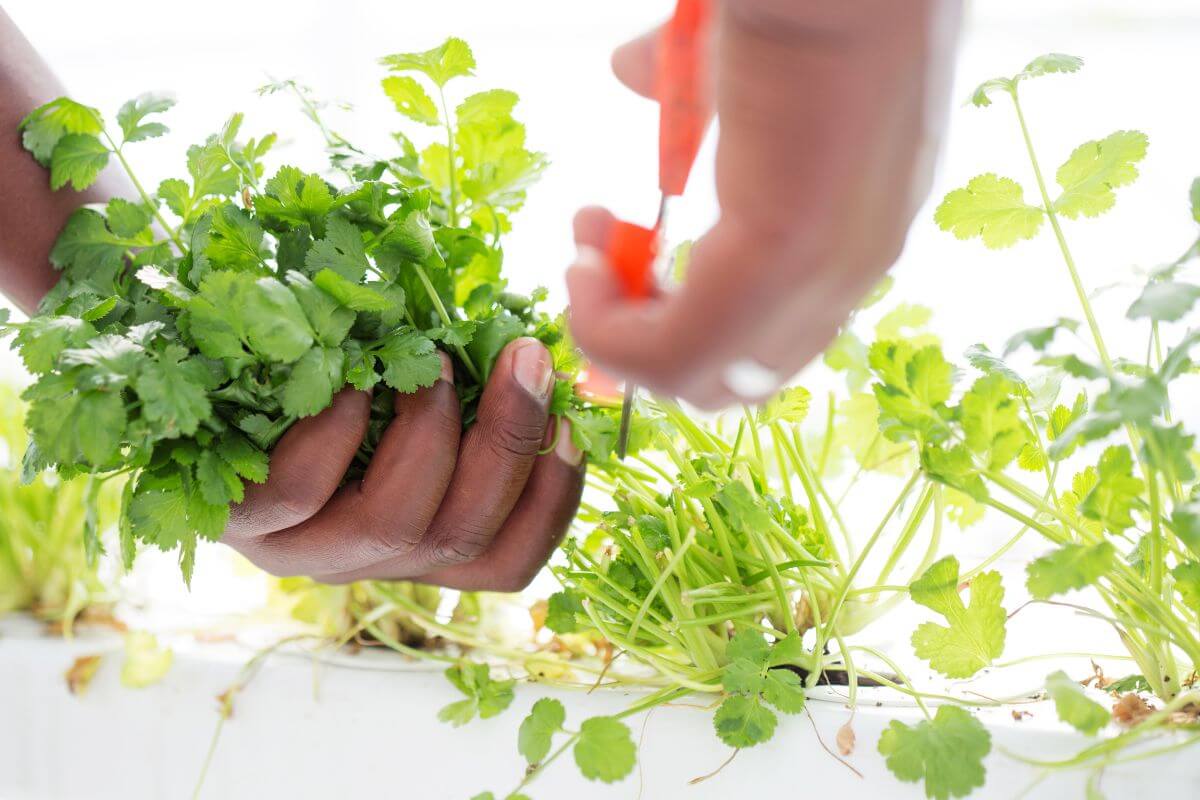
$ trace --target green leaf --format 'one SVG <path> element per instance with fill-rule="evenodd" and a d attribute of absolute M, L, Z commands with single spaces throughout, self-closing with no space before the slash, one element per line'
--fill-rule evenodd
<path fill-rule="evenodd" d="M 61 465 L 87 464 L 101 470 L 118 457 L 127 422 L 127 413 L 119 392 L 107 391 L 77 391 L 62 397 L 56 402 L 34 402 L 28 411 L 26 423 L 41 454 Z"/>
<path fill-rule="evenodd" d="M 1185 605 L 1196 613 L 1200 613 L 1200 562 L 1188 561 L 1177 565 L 1170 573 L 1175 581 L 1175 589 L 1180 595 Z"/>
<path fill-rule="evenodd" d="M 282 387 L 281 404 L 285 414 L 296 417 L 308 417 L 319 413 L 331 404 L 333 396 L 343 385 L 344 352 L 339 348 L 313 347 L 292 365 L 290 375 Z"/>
<path fill-rule="evenodd" d="M 217 446 L 217 452 L 239 475 L 247 480 L 257 483 L 264 483 L 268 474 L 268 459 L 267 454 L 255 446 L 247 439 L 235 431 L 229 430 L 222 434 Z"/>
<path fill-rule="evenodd" d="M 147 116 L 164 112 L 173 107 L 176 101 L 169 96 L 147 93 L 127 102 L 118 110 L 117 119 L 123 134 L 124 142 L 128 143 L 135 142 L 164 135 L 168 130 L 166 126 L 159 122 L 143 122 Z"/>
<path fill-rule="evenodd" d="M 1182 505 L 1175 506 L 1168 521 L 1168 525 L 1175 534 L 1192 553 L 1195 557 L 1200 558 L 1200 503 L 1193 501 Z"/>
<path fill-rule="evenodd" d="M 369 312 L 383 312 L 393 307 L 393 300 L 368 286 L 352 282 L 333 270 L 326 268 L 316 273 L 312 282 L 345 307 L 351 310 Z"/>
<path fill-rule="evenodd" d="M 121 670 L 121 683 L 124 687 L 136 689 L 145 688 L 161 681 L 169 670 L 173 662 L 173 651 L 169 648 L 161 647 L 157 639 L 153 634 L 142 631 L 130 631 L 125 635 L 124 650 L 124 659 Z"/>
<path fill-rule="evenodd" d="M 737 694 L 726 697 L 714 716 L 714 725 L 718 738 L 730 747 L 741 748 L 750 747 L 769 740 L 773 735 L 778 722 L 777 716 L 770 710 L 762 705 L 757 696 Z"/>
<path fill-rule="evenodd" d="M 161 438 L 171 438 L 182 435 L 189 436 L 195 434 L 200 424 L 211 416 L 213 410 L 206 391 L 211 388 L 211 373 L 197 358 L 189 358 L 186 348 L 170 344 L 156 359 L 146 364 L 133 385 L 143 403 L 142 413 L 145 418 L 159 426 Z"/>
<path fill-rule="evenodd" d="M 437 125 L 441 122 L 437 107 L 419 83 L 410 76 L 390 76 L 382 80 L 382 86 L 385 94 L 394 104 L 397 111 L 413 120 L 426 125 Z"/>
<path fill-rule="evenodd" d="M 1027 587 L 1034 598 L 1042 600 L 1073 590 L 1080 589 L 1093 584 L 1113 567 L 1117 553 L 1111 543 L 1104 541 L 1089 545 L 1069 543 L 1027 564 Z"/>
<path fill-rule="evenodd" d="M 1086 735 L 1094 736 L 1108 724 L 1111 718 L 1110 712 L 1103 706 L 1088 697 L 1081 686 L 1070 678 L 1062 671 L 1058 671 L 1046 677 L 1046 690 L 1049 697 L 1053 700 L 1060 719 Z"/>
<path fill-rule="evenodd" d="M 803 387 L 797 386 L 782 390 L 768 401 L 758 413 L 759 425 L 781 422 L 793 425 L 799 425 L 807 416 L 811 400 L 811 393 Z"/>
<path fill-rule="evenodd" d="M 932 800 L 947 800 L 953 797 L 965 797 L 984 784 L 985 772 L 983 761 L 991 749 L 991 738 L 986 728 L 967 711 L 957 706 L 943 705 L 938 708 L 934 718 L 911 726 L 895 720 L 882 733 L 878 745 L 879 753 L 885 757 L 888 768 L 899 780 L 907 782 L 924 781 L 926 797 Z"/>
<path fill-rule="evenodd" d="M 1078 147 L 1057 171 L 1056 178 L 1063 191 L 1053 205 L 1056 211 L 1069 218 L 1098 216 L 1111 208 L 1115 203 L 1115 189 L 1132 183 L 1138 176 L 1138 170 L 1134 165 L 1145 157 L 1148 146 L 1148 136 L 1138 131 L 1118 131 L 1101 140 L 1090 141 Z"/>
<path fill-rule="evenodd" d="M 456 38 L 449 38 L 442 45 L 427 51 L 421 52 L 390 55 L 380 60 L 382 64 L 395 72 L 421 72 L 441 88 L 453 78 L 472 75 L 476 64 L 470 48 L 463 40 Z"/>
<path fill-rule="evenodd" d="M 1058 74 L 1073 73 L 1081 69 L 1084 63 L 1083 59 L 1075 56 L 1058 53 L 1049 53 L 1040 56 L 1031 61 L 1024 69 L 1020 76 L 1027 78 L 1038 77 L 1051 74 Z"/>
<path fill-rule="evenodd" d="M 578 628 L 575 614 L 583 614 L 585 610 L 580 599 L 576 593 L 570 590 L 565 590 L 552 594 L 548 599 L 548 606 L 545 626 L 555 633 L 563 634 L 575 632 Z"/>
<path fill-rule="evenodd" d="M 261 215 L 291 225 L 306 225 L 315 232 L 324 231 L 324 219 L 334 206 L 334 198 L 329 186 L 319 175 L 305 174 L 295 167 L 283 166 L 264 186 L 265 193 L 254 197 L 254 208 Z"/>
<path fill-rule="evenodd" d="M 1188 314 L 1200 297 L 1200 286 L 1177 281 L 1168 280 L 1154 282 L 1147 285 L 1140 296 L 1128 309 L 1127 317 L 1131 319 L 1149 318 L 1155 321 L 1170 322 L 1178 321 Z"/>
<path fill-rule="evenodd" d="M 1159 471 L 1164 479 L 1170 481 L 1191 482 L 1197 476 L 1192 460 L 1196 437 L 1186 432 L 1182 423 L 1169 427 L 1153 422 L 1144 432 L 1142 456 L 1151 467 Z"/>
<path fill-rule="evenodd" d="M 196 478 L 200 493 L 205 502 L 214 505 L 227 505 L 232 502 L 241 502 L 244 498 L 244 486 L 235 469 L 214 450 L 207 449 L 199 454 L 196 465 Z"/>
<path fill-rule="evenodd" d="M 119 198 L 114 198 L 108 202 L 106 209 L 107 223 L 113 234 L 124 239 L 132 239 L 149 227 L 151 220 L 151 214 L 141 205 Z"/>
<path fill-rule="evenodd" d="M 160 183 L 156 194 L 167 206 L 173 213 L 182 218 L 186 217 L 193 204 L 190 186 L 185 181 L 178 179 L 166 179 Z"/>
<path fill-rule="evenodd" d="M 973 178 L 965 187 L 949 192 L 935 211 L 935 221 L 941 229 L 952 233 L 961 240 L 979 237 L 987 248 L 994 249 L 1008 247 L 1022 240 L 1033 238 L 1040 229 L 1045 215 L 1042 208 L 1025 203 L 1022 187 L 1010 179 L 989 173 Z"/>
<path fill-rule="evenodd" d="M 484 719 L 496 716 L 510 705 L 514 697 L 514 680 L 497 681 L 490 677 L 489 665 L 465 661 L 447 669 L 444 674 L 449 681 L 468 698 L 446 706 L 438 714 L 439 719 L 458 727 L 473 719 L 477 715 Z"/>
<path fill-rule="evenodd" d="M 799 674 L 787 669 L 771 669 L 766 672 L 763 687 L 763 696 L 766 701 L 784 713 L 795 714 L 804 710 L 805 704 L 805 693 L 802 679 Z"/>
<path fill-rule="evenodd" d="M 96 136 L 87 134 L 68 134 L 60 139 L 54 148 L 50 162 L 50 186 L 52 190 L 60 189 L 69 183 L 75 191 L 82 191 L 90 187 L 98 178 L 100 173 L 108 164 L 110 151 Z"/>
<path fill-rule="evenodd" d="M 1011 462 L 1030 439 L 1030 433 L 1020 418 L 1020 403 L 1017 396 L 1017 385 L 998 372 L 979 378 L 961 400 L 959 409 L 968 448 L 983 458 L 992 470 L 1001 470 Z"/>
<path fill-rule="evenodd" d="M 521 724 L 518 735 L 518 750 L 530 765 L 537 765 L 549 754 L 553 735 L 561 730 L 565 720 L 565 709 L 560 701 L 550 698 L 541 698 L 534 704 L 529 714 Z"/>
<path fill-rule="evenodd" d="M 376 352 L 384 367 L 383 378 L 387 385 L 403 393 L 414 393 L 420 388 L 432 386 L 440 376 L 442 363 L 432 342 L 425 336 L 405 326 L 400 326 L 385 337 Z"/>
<path fill-rule="evenodd" d="M 510 120 L 514 109 L 519 99 L 516 93 L 500 89 L 495 89 L 474 94 L 466 98 L 456 109 L 456 118 L 459 126 L 503 124 Z"/>
<path fill-rule="evenodd" d="M 238 271 L 259 272 L 265 268 L 263 249 L 264 232 L 259 224 L 247 212 L 227 202 L 211 214 L 211 236 L 204 253 L 214 266 Z"/>
<path fill-rule="evenodd" d="M 316 241 L 308 252 L 305 264 L 309 273 L 317 273 L 323 270 L 329 270 L 350 282 L 356 284 L 362 280 L 370 266 L 366 253 L 361 233 L 358 228 L 345 219 L 337 216 L 330 218 L 326 226 L 326 237 Z"/>
<path fill-rule="evenodd" d="M 1050 344 L 1060 330 L 1076 331 L 1080 325 L 1077 321 L 1065 318 L 1060 318 L 1052 325 L 1022 330 L 1010 337 L 1007 341 L 1003 350 L 1003 355 L 1007 356 L 1015 352 L 1023 346 L 1027 345 L 1039 352 L 1044 351 Z"/>
<path fill-rule="evenodd" d="M 967 678 L 989 665 L 1004 652 L 1006 613 L 1001 604 L 1004 593 L 999 572 L 984 572 L 970 582 L 970 606 L 965 605 L 959 593 L 959 565 L 956 557 L 948 556 L 935 563 L 910 588 L 911 599 L 946 617 L 949 627 L 930 622 L 922 623 L 912 635 L 912 644 L 917 655 L 927 660 L 934 669 L 951 678 Z"/>
<path fill-rule="evenodd" d="M 65 349 L 85 346 L 96 334 L 96 329 L 85 321 L 73 317 L 36 315 L 21 327 L 15 339 L 15 344 L 19 349 L 22 360 L 29 371 L 35 374 L 44 374 L 54 369 L 56 360 Z"/>
<path fill-rule="evenodd" d="M 717 494 L 715 498 L 728 517 L 731 526 L 738 532 L 754 531 L 764 533 L 770 527 L 771 518 L 759 501 L 741 481 L 735 481 L 725 485 Z"/>
<path fill-rule="evenodd" d="M 304 275 L 295 271 L 287 272 L 287 284 L 302 308 L 316 340 L 327 347 L 340 347 L 348 335 L 356 317 L 352 310 L 344 307 L 332 296 L 317 286 Z"/>
<path fill-rule="evenodd" d="M 98 135 L 104 130 L 104 123 L 99 111 L 62 96 L 33 110 L 20 124 L 19 128 L 23 133 L 23 146 L 44 166 L 50 166 L 53 151 L 61 139 L 67 134 Z"/>
<path fill-rule="evenodd" d="M 1145 483 L 1132 475 L 1133 462 L 1128 446 L 1110 446 L 1103 452 L 1097 466 L 1098 482 L 1082 500 L 1078 508 L 1084 516 L 1102 523 L 1107 530 L 1118 535 L 1133 526 L 1132 509 L 1140 502 Z"/>
<path fill-rule="evenodd" d="M 1200 223 L 1200 178 L 1196 178 L 1192 183 L 1190 189 L 1190 204 L 1192 216 L 1195 221 Z"/>
<path fill-rule="evenodd" d="M 627 726 L 616 718 L 600 716 L 587 719 L 582 723 L 578 740 L 573 750 L 574 759 L 582 774 L 590 780 L 599 780 L 605 783 L 612 783 L 622 779 L 631 773 L 636 762 L 637 749 Z"/>

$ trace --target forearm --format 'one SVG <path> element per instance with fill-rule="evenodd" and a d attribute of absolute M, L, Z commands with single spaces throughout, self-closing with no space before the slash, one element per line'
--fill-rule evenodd
<path fill-rule="evenodd" d="M 63 90 L 49 68 L 4 11 L 0 8 L 0 290 L 25 312 L 31 312 L 59 278 L 49 261 L 49 255 L 58 234 L 74 209 L 99 197 L 101 193 L 77 193 L 69 189 L 50 192 L 46 172 L 22 147 L 18 125 L 29 111 L 62 94 Z"/>

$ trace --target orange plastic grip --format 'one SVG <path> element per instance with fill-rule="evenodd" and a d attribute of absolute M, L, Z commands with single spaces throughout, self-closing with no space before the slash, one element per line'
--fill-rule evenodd
<path fill-rule="evenodd" d="M 706 129 L 713 115 L 713 106 L 708 57 L 713 9 L 713 0 L 678 0 L 674 16 L 661 31 L 658 52 L 656 95 L 660 104 L 659 179 L 661 192 L 670 196 L 682 195 L 699 151 Z"/>
<path fill-rule="evenodd" d="M 642 299 L 650 297 L 654 291 L 653 266 L 657 254 L 658 240 L 657 231 L 618 220 L 613 228 L 609 242 L 608 251 L 609 260 L 627 298 Z"/>

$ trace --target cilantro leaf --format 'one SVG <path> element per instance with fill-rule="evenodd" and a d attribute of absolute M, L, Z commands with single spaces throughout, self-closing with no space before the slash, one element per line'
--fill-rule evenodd
<path fill-rule="evenodd" d="M 549 753 L 553 735 L 561 730 L 565 720 L 565 710 L 561 702 L 552 698 L 541 698 L 534 704 L 529 714 L 521 724 L 518 735 L 518 750 L 531 766 L 542 761 Z"/>
<path fill-rule="evenodd" d="M 305 174 L 295 167 L 283 166 L 265 185 L 265 194 L 254 196 L 254 209 L 264 217 L 294 225 L 305 225 L 316 231 L 324 231 L 324 218 L 333 209 L 334 199 L 328 184 L 319 175 Z"/>
<path fill-rule="evenodd" d="M 1046 677 L 1046 692 L 1053 701 L 1060 719 L 1086 735 L 1094 736 L 1109 723 L 1111 717 L 1109 711 L 1101 705 L 1088 697 L 1081 686 L 1060 670 Z"/>
<path fill-rule="evenodd" d="M 160 426 L 165 438 L 182 435 L 193 436 L 201 423 L 211 415 L 212 409 L 207 393 L 211 380 L 211 372 L 196 359 L 188 357 L 187 350 L 177 345 L 170 345 L 155 359 L 145 365 L 135 381 L 135 388 L 143 404 L 143 413 L 146 418 Z"/>
<path fill-rule="evenodd" d="M 1032 596 L 1037 599 L 1044 599 L 1093 584 L 1113 566 L 1117 554 L 1111 543 L 1103 541 L 1089 545 L 1069 543 L 1050 553 L 1038 558 L 1027 565 L 1027 586 Z"/>
<path fill-rule="evenodd" d="M 910 588 L 911 599 L 947 618 L 949 627 L 930 622 L 922 623 L 912 635 L 912 644 L 917 655 L 929 661 L 934 669 L 951 678 L 968 678 L 988 665 L 1004 651 L 1006 614 L 1001 604 L 1004 592 L 998 572 L 984 572 L 970 582 L 970 605 L 965 605 L 959 593 L 959 564 L 955 557 L 949 556 L 933 564 Z"/>
<path fill-rule="evenodd" d="M 882 732 L 877 749 L 885 757 L 888 768 L 899 780 L 907 782 L 924 781 L 926 797 L 932 800 L 947 800 L 953 797 L 965 797 L 984 784 L 985 772 L 983 761 L 991 749 L 991 738 L 986 728 L 971 714 L 958 706 L 944 705 L 938 708 L 934 718 L 911 726 L 895 720 Z"/>
<path fill-rule="evenodd" d="M 438 86 L 442 87 L 453 78 L 472 75 L 476 64 L 470 48 L 463 40 L 452 37 L 436 48 L 422 52 L 389 55 L 379 62 L 394 72 L 419 72 L 424 74 Z"/>
<path fill-rule="evenodd" d="M 356 283 L 362 280 L 370 266 L 359 229 L 347 220 L 336 216 L 329 219 L 326 228 L 326 237 L 316 241 L 308 252 L 305 263 L 307 270 L 312 274 L 328 269 L 350 282 Z"/>
<path fill-rule="evenodd" d="M 381 82 L 385 94 L 394 104 L 397 111 L 411 119 L 426 125 L 439 125 L 441 120 L 437 107 L 419 83 L 409 76 L 389 76 Z"/>
<path fill-rule="evenodd" d="M 774 422 L 781 422 L 793 425 L 799 425 L 807 416 L 811 400 L 811 394 L 807 389 L 798 386 L 785 389 L 774 396 L 765 404 L 758 414 L 759 424 L 770 424 Z"/>
<path fill-rule="evenodd" d="M 1177 565 L 1172 569 L 1171 574 L 1175 581 L 1175 588 L 1186 606 L 1196 612 L 1200 614 L 1200 562 L 1188 561 Z"/>
<path fill-rule="evenodd" d="M 104 124 L 100 111 L 61 96 L 33 110 L 20 124 L 19 128 L 23 133 L 23 145 L 42 166 L 49 166 L 54 149 L 61 139 L 67 134 L 98 135 L 104 130 Z"/>
<path fill-rule="evenodd" d="M 1174 322 L 1179 320 L 1189 313 L 1200 296 L 1200 286 L 1177 281 L 1166 280 L 1149 283 L 1139 297 L 1128 309 L 1127 316 L 1131 319 L 1149 318 L 1155 321 Z"/>
<path fill-rule="evenodd" d="M 468 698 L 451 704 L 439 710 L 438 719 L 458 727 L 467 723 L 477 715 L 484 719 L 495 716 L 507 709 L 514 697 L 514 680 L 493 680 L 490 675 L 490 667 L 486 664 L 464 662 L 447 669 L 444 674 L 448 681 Z"/>
<path fill-rule="evenodd" d="M 388 335 L 381 343 L 376 353 L 383 365 L 383 378 L 385 383 L 400 392 L 411 393 L 434 384 L 441 373 L 442 363 L 432 342 L 428 338 L 405 326 L 401 326 Z"/>
<path fill-rule="evenodd" d="M 942 230 L 953 233 L 960 240 L 979 237 L 987 248 L 996 249 L 1008 247 L 1022 240 L 1034 238 L 1041 226 L 1045 215 L 1042 207 L 1026 204 L 1021 186 L 1010 179 L 987 173 L 971 179 L 966 187 L 954 190 L 947 194 L 936 210 L 934 219 Z"/>
<path fill-rule="evenodd" d="M 108 163 L 110 151 L 96 136 L 85 134 L 68 134 L 60 139 L 54 148 L 51 158 L 51 170 L 50 185 L 52 190 L 57 190 L 69 184 L 76 191 L 83 191 L 91 186 Z"/>
<path fill-rule="evenodd" d="M 737 748 L 750 747 L 769 740 L 773 735 L 778 722 L 777 716 L 769 709 L 763 706 L 757 697 L 740 694 L 727 696 L 714 715 L 714 726 L 718 737 L 727 745 Z"/>
<path fill-rule="evenodd" d="M 122 130 L 124 142 L 130 143 L 165 135 L 169 129 L 160 122 L 143 122 L 147 116 L 167 111 L 175 105 L 174 99 L 169 96 L 147 93 L 125 103 L 117 113 L 117 120 Z"/>
<path fill-rule="evenodd" d="M 990 470 L 999 470 L 1007 466 L 1031 437 L 1029 431 L 1020 419 L 1020 405 L 1016 396 L 1017 386 L 1003 374 L 995 373 L 980 378 L 962 398 L 959 408 L 967 445 L 974 452 L 984 458 Z"/>
<path fill-rule="evenodd" d="M 1056 178 L 1063 191 L 1053 204 L 1054 210 L 1073 220 L 1080 216 L 1095 217 L 1110 209 L 1115 203 L 1115 189 L 1132 183 L 1138 176 L 1138 170 L 1134 165 L 1145 157 L 1148 145 L 1146 134 L 1136 131 L 1118 131 L 1101 140 L 1090 141 L 1079 146 L 1057 172 Z"/>
<path fill-rule="evenodd" d="M 292 365 L 290 374 L 282 389 L 281 403 L 284 413 L 296 417 L 313 416 L 329 406 L 335 393 L 343 384 L 344 352 L 339 348 L 321 347 L 317 346 L 310 349 Z"/>
<path fill-rule="evenodd" d="M 569 589 L 552 594 L 548 599 L 548 606 L 545 627 L 558 634 L 571 633 L 577 630 L 576 614 L 581 614 L 585 611 L 581 601 L 577 594 Z"/>
<path fill-rule="evenodd" d="M 611 783 L 621 780 L 633 771 L 637 750 L 627 726 L 616 718 L 600 716 L 587 719 L 582 723 L 578 740 L 573 749 L 574 759 L 582 774 L 588 779 Z"/>
<path fill-rule="evenodd" d="M 393 307 L 393 300 L 368 286 L 355 283 L 329 268 L 323 268 L 313 278 L 313 283 L 327 293 L 345 307 L 356 311 L 379 312 Z"/>
<path fill-rule="evenodd" d="M 1119 534 L 1133 526 L 1132 509 L 1141 502 L 1141 494 L 1145 486 L 1144 482 L 1132 474 L 1133 461 L 1128 446 L 1110 446 L 1103 452 L 1097 466 L 1097 483 L 1080 502 L 1079 510 L 1084 516 L 1102 523 L 1107 530 Z"/>
<path fill-rule="evenodd" d="M 1076 331 L 1080 325 L 1077 321 L 1065 318 L 1060 318 L 1052 325 L 1022 330 L 1010 337 L 1006 342 L 1003 352 L 1004 357 L 1009 355 L 1026 345 L 1039 352 L 1044 351 L 1051 343 L 1060 330 Z"/>

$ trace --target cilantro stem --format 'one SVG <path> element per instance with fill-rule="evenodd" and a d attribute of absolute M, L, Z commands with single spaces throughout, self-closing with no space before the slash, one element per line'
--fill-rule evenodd
<path fill-rule="evenodd" d="M 106 130 L 101 133 L 115 156 L 116 156 L 124 171 L 138 193 L 143 203 L 151 212 L 153 216 L 182 254 L 186 254 L 187 251 L 182 242 L 178 230 L 169 224 L 162 215 L 156 203 L 151 198 L 139 180 L 123 153 L 122 148 L 117 146 Z"/>
<path fill-rule="evenodd" d="M 455 136 L 443 87 L 439 84 L 438 91 L 443 113 L 447 138 L 447 149 L 449 192 L 449 200 L 448 215 L 450 227 L 458 227 L 458 195 L 456 169 L 457 161 Z"/>
<path fill-rule="evenodd" d="M 1018 92 L 1015 86 L 1010 92 L 1026 148 L 1048 219 L 1050 223 L 1093 338 L 1100 358 L 1106 370 L 1111 375 L 1114 371 L 1113 364 L 1089 299 L 1060 225 L 1047 189 L 1018 96 Z"/>
<path fill-rule="evenodd" d="M 439 295 L 428 276 L 423 266 L 419 264 L 413 264 L 419 278 L 444 325 L 450 327 L 453 321 Z M 477 382 L 482 382 L 481 375 L 464 347 L 460 345 L 455 345 L 454 349 L 470 374 Z"/>

